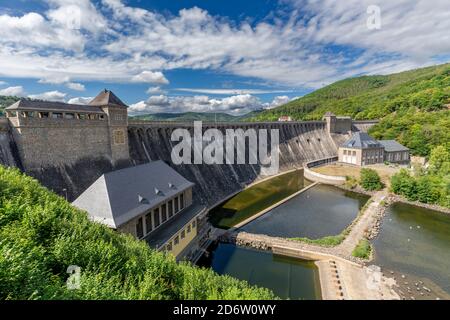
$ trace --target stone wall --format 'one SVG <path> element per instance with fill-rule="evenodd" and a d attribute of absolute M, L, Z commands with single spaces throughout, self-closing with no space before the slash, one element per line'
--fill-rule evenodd
<path fill-rule="evenodd" d="M 129 121 L 130 156 L 132 164 L 138 164 L 160 159 L 166 162 L 187 179 L 195 183 L 193 193 L 194 201 L 198 201 L 210 206 L 241 190 L 247 185 L 262 178 L 260 165 L 241 164 L 227 165 L 204 165 L 200 164 L 184 165 L 174 165 L 171 161 L 171 153 L 172 147 L 176 143 L 171 141 L 171 134 L 175 128 L 185 128 L 193 132 L 192 123 L 182 123 L 164 122 L 158 123 Z M 279 129 L 280 143 L 280 151 L 279 156 L 281 172 L 302 167 L 304 163 L 313 160 L 337 155 L 337 151 L 334 143 L 327 131 L 325 121 L 313 121 L 311 122 L 287 122 L 281 123 L 277 122 L 259 123 L 225 123 L 210 124 L 204 123 L 203 129 L 216 128 L 225 134 L 225 129 L 241 129 L 246 130 L 250 128 L 261 129 Z"/>

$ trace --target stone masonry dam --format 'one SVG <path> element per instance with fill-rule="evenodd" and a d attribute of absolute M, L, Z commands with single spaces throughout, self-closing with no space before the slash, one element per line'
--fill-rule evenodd
<path fill-rule="evenodd" d="M 171 160 L 172 147 L 179 142 L 171 142 L 171 133 L 178 128 L 185 128 L 193 135 L 194 128 L 192 122 L 157 122 L 129 120 L 127 125 L 129 154 L 129 159 L 120 163 L 114 163 L 106 156 L 100 157 L 98 153 L 89 157 L 84 156 L 74 161 L 71 153 L 71 161 L 63 162 L 53 162 L 51 156 L 52 148 L 69 148 L 71 141 L 67 140 L 65 146 L 59 145 L 49 146 L 49 158 L 42 167 L 30 169 L 22 166 L 22 159 L 17 151 L 19 142 L 15 141 L 13 135 L 9 132 L 7 119 L 0 119 L 0 164 L 17 167 L 36 178 L 44 185 L 63 196 L 67 196 L 69 200 L 73 200 L 101 175 L 106 172 L 119 168 L 131 165 L 136 165 L 155 160 L 162 160 L 166 162 L 187 179 L 195 183 L 194 194 L 194 199 L 207 205 L 212 206 L 220 202 L 261 178 L 261 168 L 259 164 L 226 164 L 218 165 L 190 164 L 174 165 Z M 304 163 L 312 160 L 332 157 L 337 154 L 337 145 L 343 140 L 347 139 L 352 131 L 364 131 L 376 122 L 372 121 L 352 122 L 351 131 L 340 133 L 330 133 L 326 121 L 306 121 L 308 122 L 220 123 L 203 123 L 203 132 L 211 128 L 216 128 L 225 135 L 225 129 L 253 129 L 257 130 L 266 129 L 270 138 L 270 129 L 279 129 L 279 160 L 280 172 L 302 167 Z M 44 160 L 47 155 L 43 154 Z"/>

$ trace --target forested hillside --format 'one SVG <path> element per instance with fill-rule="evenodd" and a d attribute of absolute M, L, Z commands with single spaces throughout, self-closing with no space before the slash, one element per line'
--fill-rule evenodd
<path fill-rule="evenodd" d="M 330 111 L 338 115 L 346 115 L 351 116 L 355 119 L 381 119 L 380 124 L 371 129 L 370 133 L 380 139 L 396 139 L 412 149 L 413 154 L 428 155 L 432 147 L 442 144 L 446 145 L 450 144 L 450 115 L 449 111 L 450 97 L 450 64 L 445 64 L 384 76 L 366 76 L 339 81 L 280 107 L 262 112 L 251 119 L 255 121 L 266 120 L 275 120 L 282 115 L 289 115 L 298 120 L 312 120 L 321 119 L 325 112 Z"/>
<path fill-rule="evenodd" d="M 4 108 L 5 108 L 16 102 L 20 99 L 19 97 L 11 96 L 0 96 L 0 115 L 4 114 L 3 113 Z"/>
<path fill-rule="evenodd" d="M 245 282 L 226 276 L 219 276 L 210 270 L 202 269 L 183 263 L 177 264 L 173 257 L 150 249 L 145 242 L 136 240 L 130 236 L 118 233 L 100 224 L 89 221 L 86 213 L 71 206 L 68 202 L 39 185 L 37 181 L 21 173 L 17 170 L 0 166 L 0 300 L 9 299 L 270 299 L 275 297 L 269 290 L 250 286 Z M 81 281 L 79 289 L 69 290 L 66 285 L 66 281 L 69 276 L 66 269 L 71 265 L 81 266 Z"/>

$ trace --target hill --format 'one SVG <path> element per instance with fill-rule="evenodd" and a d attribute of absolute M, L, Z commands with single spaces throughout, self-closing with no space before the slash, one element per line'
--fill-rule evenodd
<path fill-rule="evenodd" d="M 98 223 L 90 222 L 86 213 L 73 207 L 62 198 L 43 187 L 35 180 L 21 173 L 17 170 L 0 166 L 0 300 L 11 299 L 182 299 L 273 299 L 274 295 L 266 289 L 249 286 L 247 282 L 241 281 L 228 276 L 220 276 L 209 269 L 202 269 L 186 263 L 176 263 L 174 257 L 153 250 L 143 241 L 139 241 L 129 235 L 118 233 Z M 67 270 L 72 264 L 81 268 L 80 289 L 69 290 L 65 283 L 69 276 Z"/>
<path fill-rule="evenodd" d="M 412 149 L 413 154 L 427 156 L 432 147 L 442 144 L 450 148 L 450 114 L 448 106 L 450 102 L 450 63 L 436 66 L 413 70 L 385 76 L 364 76 L 342 80 L 320 89 L 282 106 L 262 112 L 250 119 L 254 121 L 276 120 L 280 115 L 289 115 L 297 120 L 320 120 L 325 112 L 330 111 L 338 115 L 348 115 L 355 119 L 381 119 L 380 123 L 368 132 L 379 139 L 397 139 L 402 143 Z"/>
<path fill-rule="evenodd" d="M 3 113 L 4 108 L 5 108 L 11 105 L 16 102 L 20 99 L 19 97 L 11 96 L 0 96 L 0 115 L 4 114 Z"/>

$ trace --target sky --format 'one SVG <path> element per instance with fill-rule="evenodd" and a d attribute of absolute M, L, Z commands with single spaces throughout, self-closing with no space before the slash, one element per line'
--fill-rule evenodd
<path fill-rule="evenodd" d="M 448 0 L 278 0 L 213 0 L 134 0 L 0 0 L 0 95 L 12 95 L 73 103 L 86 104 L 103 89 L 110 89 L 130 106 L 129 111 L 131 115 L 164 112 L 224 112 L 237 116 L 257 109 L 275 107 L 341 79 L 362 75 L 387 74 L 450 61 L 450 6 Z"/>

